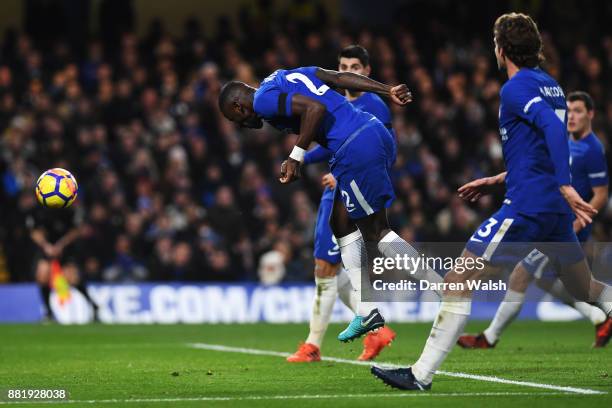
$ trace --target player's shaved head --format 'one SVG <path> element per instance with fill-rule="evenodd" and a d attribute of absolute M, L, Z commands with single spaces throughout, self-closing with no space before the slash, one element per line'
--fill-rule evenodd
<path fill-rule="evenodd" d="M 223 86 L 220 92 L 218 101 L 221 111 L 225 114 L 226 111 L 229 110 L 234 102 L 239 102 L 244 96 L 248 87 L 245 83 L 238 81 L 230 81 Z"/>
<path fill-rule="evenodd" d="M 493 31 L 496 44 L 503 51 L 503 55 L 519 67 L 528 67 L 532 68 L 537 66 L 544 61 L 542 50 L 542 40 L 537 26 L 534 20 L 529 16 L 525 14 L 513 12 L 502 15 L 495 22 Z"/>
<path fill-rule="evenodd" d="M 242 127 L 255 128 L 260 128 L 264 125 L 262 121 L 255 112 L 253 108 L 253 100 L 255 89 L 240 81 L 230 81 L 223 86 L 220 92 L 218 100 L 219 107 L 221 111 L 226 118 Z"/>

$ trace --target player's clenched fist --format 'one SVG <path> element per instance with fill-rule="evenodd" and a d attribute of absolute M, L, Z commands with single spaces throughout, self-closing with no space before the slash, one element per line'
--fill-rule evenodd
<path fill-rule="evenodd" d="M 330 173 L 326 173 L 322 178 L 322 185 L 332 190 L 335 189 L 336 185 L 336 180 L 332 174 Z"/>
<path fill-rule="evenodd" d="M 300 162 L 291 158 L 285 160 L 281 165 L 281 169 L 279 181 L 284 184 L 294 181 L 299 178 L 300 174 Z"/>
<path fill-rule="evenodd" d="M 393 102 L 400 105 L 405 105 L 412 101 L 412 95 L 408 88 L 404 83 L 399 85 L 395 86 L 390 89 L 390 96 Z"/>

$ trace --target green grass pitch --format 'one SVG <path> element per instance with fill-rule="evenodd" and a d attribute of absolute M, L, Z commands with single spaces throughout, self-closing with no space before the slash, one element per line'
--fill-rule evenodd
<path fill-rule="evenodd" d="M 298 342 L 307 335 L 307 325 L 180 325 L 122 326 L 99 325 L 75 326 L 41 325 L 0 325 L 0 402 L 0 406 L 13 406 L 6 401 L 6 389 L 67 389 L 70 394 L 70 404 L 20 404 L 15 406 L 124 406 L 233 407 L 237 406 L 274 407 L 328 406 L 341 407 L 403 406 L 416 407 L 518 407 L 522 406 L 583 407 L 612 407 L 612 348 L 594 350 L 590 348 L 594 329 L 585 321 L 566 323 L 518 322 L 511 327 L 496 349 L 467 351 L 455 348 L 440 370 L 466 373 L 555 386 L 576 387 L 604 392 L 602 394 L 586 395 L 552 389 L 438 375 L 429 393 L 407 393 L 388 388 L 369 374 L 368 367 L 331 361 L 309 364 L 289 364 L 281 357 L 196 349 L 189 343 L 203 343 L 280 352 L 293 352 Z M 419 355 L 432 325 L 428 324 L 392 324 L 398 335 L 392 347 L 383 351 L 378 361 L 390 363 L 412 363 Z M 345 345 L 334 339 L 344 325 L 331 325 L 323 347 L 323 356 L 353 359 L 361 352 L 361 341 Z M 469 331 L 482 331 L 486 323 L 474 322 L 468 326 Z"/>

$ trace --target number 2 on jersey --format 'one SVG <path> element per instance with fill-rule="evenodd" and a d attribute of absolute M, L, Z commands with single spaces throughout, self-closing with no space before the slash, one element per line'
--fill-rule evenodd
<path fill-rule="evenodd" d="M 286 79 L 291 82 L 296 84 L 296 80 L 302 82 L 309 90 L 311 92 L 319 96 L 324 95 L 330 88 L 326 85 L 322 85 L 317 88 L 311 80 L 305 75 L 301 73 L 297 73 L 292 73 L 286 76 Z"/>
<path fill-rule="evenodd" d="M 346 191 L 340 189 L 342 198 L 344 198 L 345 202 L 345 207 L 349 213 L 355 210 L 355 206 L 351 201 L 351 199 L 349 195 Z"/>

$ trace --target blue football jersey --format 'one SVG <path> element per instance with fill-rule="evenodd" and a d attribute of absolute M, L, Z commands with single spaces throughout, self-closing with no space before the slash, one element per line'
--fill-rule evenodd
<path fill-rule="evenodd" d="M 565 124 L 567 107 L 564 93 L 556 81 L 540 69 L 523 68 L 505 83 L 500 92 L 501 98 L 499 116 L 503 153 L 507 174 L 505 203 L 512 206 L 518 211 L 526 213 L 570 213 L 571 209 L 560 193 L 553 163 L 545 139 L 543 131 L 535 126 L 535 118 L 541 110 L 552 109 L 558 118 Z M 567 137 L 566 133 L 558 135 L 562 138 Z"/>
<path fill-rule="evenodd" d="M 300 119 L 292 114 L 291 107 L 291 99 L 294 94 L 300 94 L 318 101 L 327 107 L 325 115 L 315 137 L 316 142 L 334 152 L 338 149 L 349 136 L 372 119 L 372 115 L 354 108 L 344 97 L 330 88 L 315 76 L 317 67 L 304 67 L 291 70 L 277 70 L 261 82 L 261 86 L 255 93 L 253 106 L 256 113 L 266 121 L 278 129 L 290 131 L 299 135 Z"/>
<path fill-rule="evenodd" d="M 363 94 L 351 102 L 353 106 L 363 111 L 371 114 L 381 121 L 389 130 L 392 126 L 392 118 L 390 110 L 386 103 L 376 93 L 364 92 Z"/>
<path fill-rule="evenodd" d="M 387 105 L 377 94 L 365 92 L 360 97 L 350 102 L 355 107 L 363 111 L 371 114 L 381 121 L 391 132 L 393 135 L 393 131 L 391 128 L 391 121 L 392 123 L 391 113 Z M 321 200 L 333 200 L 333 190 L 326 188 L 322 196 Z M 328 154 L 324 156 L 320 156 L 328 160 L 332 157 L 332 152 L 328 150 L 325 150 Z"/>
<path fill-rule="evenodd" d="M 609 183 L 607 164 L 603 146 L 595 134 L 591 133 L 587 136 L 578 140 L 569 140 L 570 155 L 571 157 L 570 164 L 572 179 L 572 185 L 583 199 L 588 202 L 593 196 L 592 188 L 598 186 L 605 186 Z"/>

